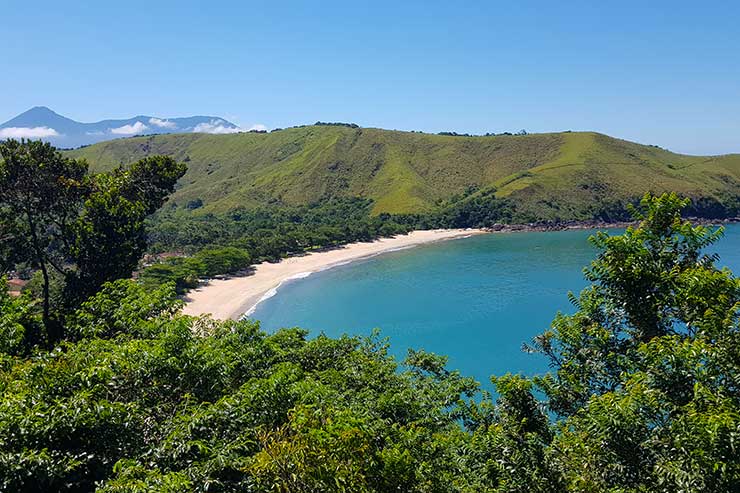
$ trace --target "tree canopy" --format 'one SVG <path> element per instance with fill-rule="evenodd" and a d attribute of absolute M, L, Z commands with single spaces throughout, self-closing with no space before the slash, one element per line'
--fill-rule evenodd
<path fill-rule="evenodd" d="M 633 212 L 640 224 L 619 235 L 600 233 L 591 238 L 600 253 L 584 273 L 591 284 L 573 299 L 574 313 L 556 315 L 551 327 L 527 347 L 548 357 L 551 371 L 534 379 L 518 375 L 493 376 L 497 396 L 481 393 L 478 383 L 446 368 L 446 357 L 413 350 L 402 363 L 389 356 L 387 342 L 377 337 L 308 338 L 304 329 L 284 329 L 268 335 L 253 321 L 232 322 L 184 316 L 172 282 L 153 288 L 128 278 L 106 283 L 64 318 L 64 338 L 52 347 L 24 348 L 24 332 L 37 330 L 41 317 L 30 294 L 16 298 L 0 294 L 0 491 L 82 491 L 473 492 L 554 492 L 737 491 L 740 475 L 737 447 L 740 431 L 740 283 L 729 271 L 716 268 L 716 258 L 701 251 L 722 236 L 722 230 L 692 225 L 680 217 L 686 202 L 671 194 L 646 197 Z"/>
<path fill-rule="evenodd" d="M 145 158 L 127 167 L 119 167 L 109 174 L 89 175 L 86 161 L 66 158 L 49 144 L 38 141 L 8 141 L 0 143 L 0 232 L 3 257 L 2 268 L 6 271 L 24 262 L 42 275 L 42 316 L 48 342 L 52 344 L 62 337 L 62 313 L 92 295 L 106 282 L 131 275 L 147 245 L 145 226 L 146 217 L 159 209 L 179 178 L 186 171 L 184 166 L 167 157 L 158 156 Z M 56 277 L 63 286 L 64 295 L 54 307 L 51 284 Z"/>

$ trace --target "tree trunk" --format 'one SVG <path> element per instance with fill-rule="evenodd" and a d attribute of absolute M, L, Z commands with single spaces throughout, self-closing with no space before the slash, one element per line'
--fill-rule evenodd
<path fill-rule="evenodd" d="M 48 272 L 45 263 L 41 260 L 40 266 L 43 276 L 43 313 L 42 317 L 44 325 L 47 331 L 47 335 L 49 335 L 50 323 L 50 301 L 49 286 L 50 284 Z"/>
<path fill-rule="evenodd" d="M 34 248 L 39 266 L 42 272 L 43 278 L 43 308 L 42 319 L 49 345 L 53 345 L 59 338 L 59 331 L 51 319 L 50 312 L 50 280 L 44 253 L 41 248 L 39 242 L 35 223 L 31 214 L 27 211 L 28 222 Z"/>

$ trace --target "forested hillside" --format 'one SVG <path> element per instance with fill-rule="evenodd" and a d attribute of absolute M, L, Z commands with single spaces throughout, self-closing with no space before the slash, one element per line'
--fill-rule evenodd
<path fill-rule="evenodd" d="M 643 193 L 673 191 L 694 199 L 701 215 L 720 217 L 737 214 L 740 191 L 740 155 L 701 157 L 680 155 L 652 146 L 641 145 L 595 133 L 577 132 L 522 135 L 470 136 L 438 135 L 324 124 L 262 133 L 246 133 L 227 135 L 183 134 L 141 137 L 105 142 L 70 152 L 70 156 L 87 158 L 93 171 L 102 171 L 155 154 L 169 155 L 189 166 L 170 204 L 203 212 L 220 212 L 272 204 L 297 206 L 339 197 L 359 197 L 373 200 L 372 213 L 434 213 L 454 203 L 494 198 L 507 201 L 514 210 L 503 222 L 561 221 L 606 218 L 615 211 L 623 213 L 625 204 L 639 200 Z"/>

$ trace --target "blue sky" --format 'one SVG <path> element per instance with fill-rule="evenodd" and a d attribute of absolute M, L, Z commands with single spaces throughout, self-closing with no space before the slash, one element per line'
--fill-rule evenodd
<path fill-rule="evenodd" d="M 259 123 L 271 128 L 323 121 L 346 121 L 368 126 L 409 130 L 473 132 L 591 130 L 692 154 L 740 153 L 740 2 L 610 2 L 491 2 L 381 1 L 249 2 L 241 1 L 185 2 L 55 2 L 3 1 L 0 23 L 4 49 L 0 59 L 0 123 L 35 105 L 44 105 L 81 122 L 146 114 L 166 117 L 200 114 L 223 116 L 246 128 Z"/>

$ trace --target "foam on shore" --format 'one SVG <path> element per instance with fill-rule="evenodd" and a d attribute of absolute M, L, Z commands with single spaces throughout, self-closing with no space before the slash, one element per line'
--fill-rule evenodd
<path fill-rule="evenodd" d="M 184 314 L 197 316 L 210 313 L 216 319 L 240 319 L 253 314 L 259 304 L 276 295 L 283 283 L 307 277 L 313 273 L 376 256 L 385 253 L 403 250 L 423 244 L 450 239 L 470 237 L 475 234 L 484 233 L 484 230 L 457 229 L 455 230 L 421 230 L 390 238 L 384 238 L 371 242 L 354 243 L 334 249 L 284 259 L 276 263 L 265 262 L 255 266 L 253 274 L 225 279 L 214 279 L 192 291 L 185 298 L 186 304 L 183 310 Z"/>
<path fill-rule="evenodd" d="M 293 275 L 281 281 L 278 285 L 264 293 L 260 299 L 251 307 L 247 310 L 241 318 L 248 318 L 257 308 L 259 304 L 275 296 L 280 288 L 286 283 L 295 280 L 306 278 L 315 272 L 309 270 L 308 272 L 304 272 Z M 346 262 L 349 263 L 350 261 Z"/>

